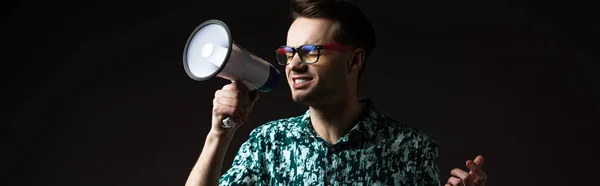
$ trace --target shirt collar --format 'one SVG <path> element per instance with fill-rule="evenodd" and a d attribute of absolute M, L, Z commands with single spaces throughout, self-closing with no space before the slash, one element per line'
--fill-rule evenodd
<path fill-rule="evenodd" d="M 360 98 L 359 101 L 361 109 L 361 112 L 356 122 L 356 125 L 351 129 L 349 133 L 343 136 L 338 142 L 345 142 L 354 137 L 351 135 L 358 134 L 369 139 L 376 136 L 377 132 L 377 126 L 379 119 L 382 115 L 372 106 L 373 102 L 368 98 Z M 310 123 L 310 110 L 308 110 L 300 117 L 300 127 L 301 133 L 309 136 L 318 137 L 314 129 Z"/>

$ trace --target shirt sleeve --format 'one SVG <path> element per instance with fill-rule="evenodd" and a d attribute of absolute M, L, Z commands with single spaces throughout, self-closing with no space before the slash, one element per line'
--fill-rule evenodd
<path fill-rule="evenodd" d="M 219 186 L 251 185 L 263 185 L 266 180 L 262 179 L 264 171 L 263 162 L 263 156 L 264 150 L 262 138 L 260 137 L 262 132 L 261 133 L 260 127 L 252 131 L 249 136 L 248 140 L 243 143 L 240 147 L 233 161 L 231 168 L 226 171 L 220 178 L 219 182 Z"/>
<path fill-rule="evenodd" d="M 435 141 L 429 139 L 422 150 L 423 150 L 422 157 L 420 164 L 418 172 L 421 178 L 416 181 L 421 182 L 415 185 L 432 186 L 440 186 L 441 184 L 438 163 L 438 147 Z"/>

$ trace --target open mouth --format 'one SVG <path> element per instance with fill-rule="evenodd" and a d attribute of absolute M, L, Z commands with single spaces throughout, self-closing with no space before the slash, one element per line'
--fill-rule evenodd
<path fill-rule="evenodd" d="M 312 79 L 294 79 L 294 84 L 301 84 L 309 81 Z"/>
<path fill-rule="evenodd" d="M 311 77 L 294 77 L 293 79 L 292 77 L 293 87 L 297 89 L 303 88 L 307 86 L 311 83 L 313 78 Z"/>

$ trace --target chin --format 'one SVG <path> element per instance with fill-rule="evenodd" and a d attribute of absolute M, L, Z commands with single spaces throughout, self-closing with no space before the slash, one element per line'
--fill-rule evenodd
<path fill-rule="evenodd" d="M 321 108 L 327 107 L 331 105 L 334 105 L 344 100 L 345 96 L 338 94 L 340 93 L 330 92 L 326 93 L 322 92 L 317 92 L 308 90 L 294 91 L 292 89 L 292 98 L 294 102 L 309 106 L 316 107 L 323 107 Z"/>
<path fill-rule="evenodd" d="M 290 90 L 292 98 L 295 102 L 304 102 L 311 97 L 313 96 L 311 96 L 313 93 L 313 87 L 309 87 L 301 89 L 295 89 L 292 82 L 290 82 Z"/>
<path fill-rule="evenodd" d="M 307 95 L 302 93 L 294 92 L 292 92 L 292 98 L 294 102 L 301 103 L 306 103 L 307 101 Z"/>

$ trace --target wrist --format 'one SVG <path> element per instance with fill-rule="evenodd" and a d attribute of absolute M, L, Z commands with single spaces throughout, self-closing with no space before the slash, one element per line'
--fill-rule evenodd
<path fill-rule="evenodd" d="M 221 142 L 228 142 L 232 139 L 235 132 L 235 129 L 211 129 L 208 134 L 206 139 L 207 141 L 223 143 Z"/>

